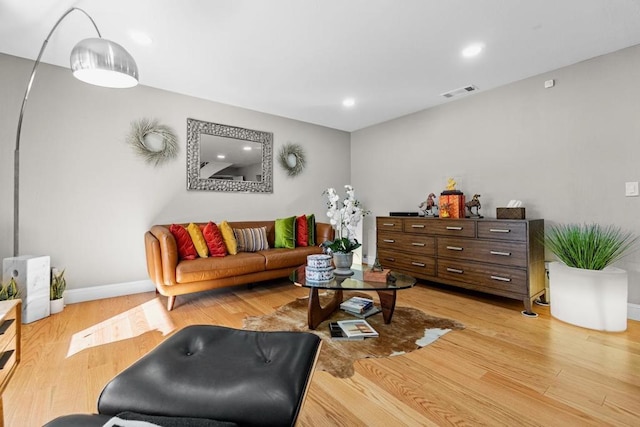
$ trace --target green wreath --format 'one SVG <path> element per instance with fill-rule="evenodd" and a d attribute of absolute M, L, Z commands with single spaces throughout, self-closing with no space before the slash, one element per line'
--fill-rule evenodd
<path fill-rule="evenodd" d="M 138 155 L 142 157 L 148 163 L 152 163 L 157 166 L 176 157 L 179 150 L 177 137 L 173 130 L 169 127 L 164 125 L 159 125 L 156 120 L 150 120 L 145 118 L 131 123 L 131 131 L 127 137 L 127 141 Z"/>
<path fill-rule="evenodd" d="M 298 144 L 293 144 L 289 143 L 284 145 L 280 150 L 278 159 L 281 167 L 287 171 L 288 176 L 295 176 L 302 172 L 305 166 L 305 155 L 302 147 Z"/>

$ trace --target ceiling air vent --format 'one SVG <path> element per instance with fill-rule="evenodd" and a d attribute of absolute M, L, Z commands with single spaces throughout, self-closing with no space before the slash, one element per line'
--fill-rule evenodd
<path fill-rule="evenodd" d="M 446 98 L 451 98 L 459 95 L 464 94 L 475 91 L 478 89 L 475 85 L 469 85 L 447 92 L 443 93 L 440 95 Z"/>

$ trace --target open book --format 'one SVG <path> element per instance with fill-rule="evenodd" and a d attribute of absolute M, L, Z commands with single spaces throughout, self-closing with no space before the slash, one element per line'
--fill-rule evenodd
<path fill-rule="evenodd" d="M 353 338 L 354 337 L 378 337 L 378 333 L 366 320 L 362 319 L 355 319 L 351 320 L 342 320 L 338 321 L 339 326 L 341 327 L 347 337 Z"/>

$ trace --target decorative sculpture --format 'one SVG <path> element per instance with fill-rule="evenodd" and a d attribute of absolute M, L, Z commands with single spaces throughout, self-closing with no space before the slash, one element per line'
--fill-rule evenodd
<path fill-rule="evenodd" d="M 456 188 L 457 182 L 452 178 L 448 178 L 447 185 L 446 187 L 447 191 L 452 191 L 456 190 Z"/>
<path fill-rule="evenodd" d="M 427 200 L 422 202 L 418 207 L 423 211 L 425 217 L 426 216 L 436 216 L 434 211 L 433 209 L 436 205 L 435 197 L 436 197 L 434 193 L 430 193 L 427 198 Z"/>
<path fill-rule="evenodd" d="M 478 194 L 474 194 L 473 199 L 468 202 L 465 203 L 465 205 L 469 211 L 469 213 L 471 217 L 475 217 L 482 218 L 482 217 L 479 213 L 479 209 L 481 209 L 481 204 L 479 198 L 482 195 Z M 476 207 L 475 214 L 473 213 L 472 208 Z"/>

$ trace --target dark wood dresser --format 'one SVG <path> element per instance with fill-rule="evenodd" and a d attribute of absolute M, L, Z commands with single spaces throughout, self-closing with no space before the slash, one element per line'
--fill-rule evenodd
<path fill-rule="evenodd" d="M 544 229 L 544 220 L 450 219 L 415 217 L 377 217 L 377 257 L 383 267 L 406 273 L 421 279 L 498 295 L 523 301 L 526 313 L 532 313 L 532 301 L 545 293 L 544 247 L 540 240 Z"/>

